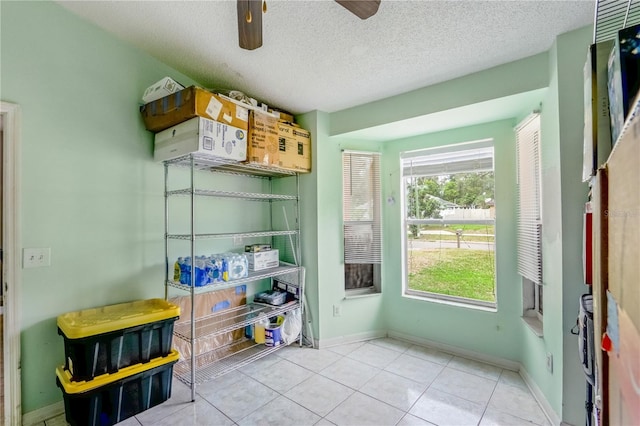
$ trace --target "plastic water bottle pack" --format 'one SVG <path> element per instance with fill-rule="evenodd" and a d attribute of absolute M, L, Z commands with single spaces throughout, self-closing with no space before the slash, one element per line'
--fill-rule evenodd
<path fill-rule="evenodd" d="M 179 257 L 174 265 L 174 281 L 178 281 L 184 285 L 191 285 L 191 267 L 193 262 L 194 270 L 194 285 L 197 287 L 229 281 L 240 279 L 248 276 L 248 259 L 244 254 L 234 253 L 222 253 L 209 256 L 196 256 L 193 260 L 190 256 L 184 257 Z"/>

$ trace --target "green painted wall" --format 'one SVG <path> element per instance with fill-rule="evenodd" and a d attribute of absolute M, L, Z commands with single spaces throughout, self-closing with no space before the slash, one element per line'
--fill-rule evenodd
<path fill-rule="evenodd" d="M 583 146 L 583 126 L 584 122 L 583 101 L 583 82 L 580 77 L 585 63 L 586 52 L 593 36 L 592 28 L 585 28 L 560 35 L 557 40 L 558 66 L 558 82 L 562 200 L 562 235 L 563 265 L 562 280 L 563 286 L 562 309 L 564 315 L 562 319 L 563 351 L 563 411 L 562 420 L 568 423 L 577 425 L 584 423 L 585 413 L 584 407 L 586 382 L 578 356 L 578 339 L 568 331 L 575 325 L 579 309 L 579 296 L 589 291 L 584 282 L 582 269 L 583 219 L 584 205 L 587 200 L 588 186 L 581 182 L 581 174 L 582 160 L 580 156 Z"/>
<path fill-rule="evenodd" d="M 22 109 L 22 247 L 52 247 L 51 267 L 23 270 L 21 286 L 22 392 L 23 412 L 29 412 L 61 400 L 62 394 L 55 384 L 55 367 L 64 362 L 63 338 L 57 334 L 56 317 L 61 314 L 86 308 L 150 297 L 164 297 L 164 248 L 163 167 L 153 161 L 153 135 L 145 130 L 138 109 L 139 98 L 147 86 L 168 74 L 185 84 L 193 84 L 192 80 L 75 16 L 53 2 L 1 2 L 1 71 L 0 92 L 3 101 L 18 103 Z M 232 227 L 241 223 L 260 228 L 261 220 L 249 213 L 245 206 L 226 206 L 234 211 Z M 183 201 L 177 201 L 177 212 L 189 212 Z M 206 220 L 198 220 L 198 226 L 209 226 Z M 214 248 L 201 246 L 205 254 Z M 178 227 L 185 224 L 171 221 Z"/>
<path fill-rule="evenodd" d="M 338 135 L 349 132 L 465 106 L 547 87 L 548 82 L 547 67 L 548 56 L 545 52 L 536 55 L 469 75 L 373 102 L 336 112 L 331 114 L 330 135 Z"/>
<path fill-rule="evenodd" d="M 327 147 L 321 146 L 317 165 L 323 178 L 319 184 L 318 205 L 330 212 L 320 229 L 336 230 L 340 233 L 323 232 L 324 240 L 318 243 L 320 256 L 330 261 L 324 262 L 329 280 L 319 280 L 320 293 L 328 295 L 321 300 L 321 337 L 331 338 L 373 330 L 372 325 L 436 340 L 460 345 L 471 350 L 482 351 L 486 348 L 496 348 L 495 341 L 512 341 L 506 336 L 513 336 L 518 327 L 503 312 L 519 312 L 519 307 L 512 304 L 521 290 L 517 288 L 508 289 L 506 282 L 515 278 L 513 271 L 508 271 L 509 249 L 497 254 L 500 265 L 504 265 L 500 279 L 505 281 L 503 293 L 499 295 L 499 302 L 505 309 L 498 314 L 431 303 L 401 297 L 401 261 L 399 185 L 399 150 L 479 139 L 485 137 L 496 137 L 504 148 L 496 156 L 506 162 L 500 172 L 507 178 L 513 174 L 509 151 L 513 137 L 511 128 L 515 122 L 506 121 L 487 127 L 486 125 L 398 141 L 380 143 L 383 154 L 383 199 L 392 194 L 398 202 L 393 206 L 384 205 L 383 212 L 384 233 L 383 254 L 385 261 L 383 269 L 383 302 L 376 301 L 377 297 L 344 301 L 343 316 L 339 318 L 332 317 L 332 306 L 344 297 L 342 270 L 340 217 L 334 213 L 341 207 L 341 199 L 337 189 L 341 187 L 335 167 L 340 158 L 340 149 L 379 150 L 377 143 L 359 143 L 342 140 L 338 134 L 415 116 L 543 88 L 548 85 L 548 55 L 541 54 L 465 77 L 342 111 L 331 113 L 328 134 L 332 135 Z M 455 336 L 437 328 L 434 319 L 444 315 L 455 327 Z M 513 226 L 513 205 L 504 204 L 505 227 Z M 518 359 L 517 343 L 506 345 L 511 349 L 499 356 L 512 359 Z M 509 247 L 515 245 L 512 234 L 507 231 L 498 236 Z M 514 187 L 503 188 L 505 199 L 514 194 Z M 530 112 L 531 105 L 524 106 L 515 116 Z M 464 344 L 471 335 L 476 343 L 470 346 Z M 469 320 L 479 328 L 467 328 Z M 488 333 L 486 337 L 477 337 L 480 331 Z M 424 306 L 429 306 L 427 314 L 423 312 Z"/>
<path fill-rule="evenodd" d="M 516 218 L 515 154 L 514 119 L 497 122 L 415 137 L 385 143 L 384 152 L 385 197 L 392 195 L 397 199 L 395 205 L 386 205 L 385 240 L 389 249 L 385 256 L 386 275 L 385 309 L 387 313 L 389 330 L 407 334 L 518 362 L 520 356 L 521 312 L 521 290 L 516 269 L 515 246 Z M 497 313 L 412 298 L 404 297 L 402 288 L 403 274 L 402 207 L 400 201 L 402 190 L 399 174 L 400 152 L 478 140 L 493 138 L 495 150 L 496 240 Z"/>
<path fill-rule="evenodd" d="M 318 189 L 319 174 L 318 167 L 318 147 L 325 144 L 326 114 L 314 112 L 296 117 L 297 122 L 312 133 L 312 150 L 311 154 L 312 164 L 311 173 L 300 176 L 300 193 L 302 210 L 301 214 L 302 238 L 302 258 L 306 269 L 305 292 L 307 299 L 309 317 L 312 321 L 313 335 L 316 340 L 320 334 L 318 317 L 320 302 L 319 298 L 318 279 L 320 263 L 318 253 L 318 236 L 321 231 L 318 227 L 318 200 L 316 196 Z"/>
<path fill-rule="evenodd" d="M 379 143 L 347 141 L 336 138 L 325 137 L 318 149 L 318 160 L 317 167 L 322 178 L 319 182 L 317 196 L 320 208 L 318 214 L 318 245 L 320 312 L 320 338 L 327 342 L 336 341 L 345 336 L 355 336 L 377 331 L 385 331 L 385 326 L 381 295 L 376 295 L 353 299 L 345 299 L 344 281 L 342 201 L 342 150 L 355 150 L 381 152 Z M 333 317 L 333 305 L 339 305 L 342 309 L 342 316 Z M 328 120 L 325 121 L 324 134 L 328 135 Z M 387 256 L 384 250 L 382 256 Z"/>
<path fill-rule="evenodd" d="M 379 151 L 381 145 L 364 142 L 344 141 L 329 136 L 329 114 L 315 111 L 296 117 L 297 121 L 312 132 L 312 173 L 301 176 L 301 186 L 303 235 L 303 259 L 307 270 L 306 293 L 313 324 L 314 337 L 323 341 L 326 347 L 328 341 L 338 342 L 341 337 L 367 334 L 373 331 L 386 331 L 382 307 L 382 299 L 381 295 L 355 299 L 345 299 L 343 254 L 342 247 L 343 232 L 342 227 L 342 192 L 341 153 L 343 149 Z M 342 315 L 338 318 L 333 316 L 333 305 L 342 306 Z"/>
<path fill-rule="evenodd" d="M 573 424 L 581 424 L 583 413 L 584 378 L 577 363 L 574 337 L 567 332 L 575 320 L 578 296 L 585 290 L 581 284 L 581 214 L 587 188 L 580 183 L 580 158 L 582 147 L 582 68 L 591 30 L 587 27 L 561 36 L 549 52 L 469 76 L 331 114 L 330 134 L 334 135 L 451 108 L 545 87 L 542 118 L 543 218 L 545 222 L 543 244 L 545 295 L 544 338 L 538 338 L 520 319 L 522 307 L 521 281 L 513 267 L 515 247 L 515 204 L 515 186 L 507 182 L 515 177 L 512 127 L 517 119 L 383 143 L 385 198 L 391 194 L 398 200 L 400 189 L 398 179 L 400 151 L 491 137 L 496 139 L 496 174 L 504 177 L 504 181 L 497 177 L 497 197 L 505 196 L 502 203 L 497 199 L 498 313 L 492 313 L 401 297 L 402 274 L 400 205 L 385 206 L 385 288 L 383 306 L 389 330 L 405 333 L 471 350 L 521 362 L 543 392 L 553 408 L 563 420 Z M 554 371 L 550 374 L 546 369 L 546 352 L 554 355 Z M 529 112 L 524 110 L 514 114 L 519 120 Z M 450 326 L 444 331 L 440 326 L 443 322 Z"/>
<path fill-rule="evenodd" d="M 583 380 L 574 355 L 575 339 L 566 333 L 575 319 L 580 277 L 581 210 L 586 190 L 579 180 L 581 140 L 581 69 L 590 28 L 561 36 L 549 52 L 449 82 L 336 113 L 311 112 L 297 118 L 313 134 L 312 173 L 299 178 L 302 196 L 303 257 L 307 272 L 307 290 L 315 337 L 327 342 L 388 329 L 522 362 L 563 420 L 579 425 L 582 411 Z M 23 113 L 22 216 L 22 247 L 52 247 L 52 267 L 23 271 L 22 361 L 23 411 L 28 412 L 60 400 L 62 395 L 53 383 L 54 367 L 63 361 L 62 338 L 57 335 L 55 319 L 60 313 L 140 298 L 162 297 L 163 262 L 162 167 L 152 161 L 152 135 L 144 129 L 137 110 L 139 96 L 149 84 L 168 74 L 189 85 L 193 81 L 49 2 L 1 2 L 2 57 L 0 91 L 3 100 L 21 104 Z M 498 224 L 498 312 L 482 312 L 401 297 L 399 150 L 493 137 L 496 143 Z M 386 143 L 354 142 L 339 138 L 340 133 L 549 86 L 543 101 L 543 147 L 545 236 L 545 338 L 535 338 L 519 319 L 521 291 L 514 264 L 515 229 L 513 119 Z M 384 205 L 384 278 L 382 295 L 345 300 L 342 258 L 341 184 L 340 161 L 342 149 L 383 151 L 383 195 L 395 195 L 396 205 Z M 548 350 L 555 356 L 555 373 L 546 373 L 544 359 Z M 342 317 L 333 317 L 333 304 L 342 306 Z M 450 326 L 445 330 L 438 326 L 444 322 Z"/>
<path fill-rule="evenodd" d="M 544 340 L 525 329 L 522 363 L 544 393 L 552 406 L 564 422 L 571 424 L 584 424 L 584 409 L 585 379 L 578 361 L 577 340 L 569 331 L 576 321 L 579 295 L 588 291 L 582 283 L 582 214 L 588 188 L 580 179 L 583 121 L 582 69 L 592 33 L 589 27 L 559 36 L 549 52 L 549 89 L 543 103 L 541 138 L 542 144 L 543 263 L 544 299 Z M 544 362 L 547 351 L 554 356 L 553 372 L 549 373 Z"/>

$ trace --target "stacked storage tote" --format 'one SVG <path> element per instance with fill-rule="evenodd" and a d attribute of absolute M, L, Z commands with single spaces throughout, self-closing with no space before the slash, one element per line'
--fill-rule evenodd
<path fill-rule="evenodd" d="M 165 401 L 170 397 L 173 366 L 179 358 L 178 352 L 171 349 L 174 324 L 181 312 L 178 307 L 161 299 L 149 299 L 66 313 L 57 318 L 58 332 L 64 339 L 65 363 L 56 369 L 56 381 L 63 393 L 67 421 L 72 425 L 112 425 Z"/>

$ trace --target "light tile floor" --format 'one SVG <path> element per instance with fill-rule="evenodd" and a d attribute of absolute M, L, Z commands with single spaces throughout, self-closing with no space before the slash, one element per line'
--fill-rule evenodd
<path fill-rule="evenodd" d="M 352 426 L 377 425 L 454 425 L 507 426 L 530 425 L 549 425 L 547 418 L 518 373 L 391 338 L 384 338 L 317 350 L 292 346 L 280 350 L 247 366 L 198 387 L 195 403 L 190 402 L 191 393 L 188 387 L 174 379 L 171 398 L 166 402 L 119 424 L 124 426 L 177 425 L 261 425 L 293 426 L 314 425 L 347 425 Z M 65 425 L 64 415 L 44 422 L 44 426 Z"/>

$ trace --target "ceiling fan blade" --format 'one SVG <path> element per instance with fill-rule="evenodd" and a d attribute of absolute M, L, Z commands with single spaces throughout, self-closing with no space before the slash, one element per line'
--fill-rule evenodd
<path fill-rule="evenodd" d="M 376 14 L 378 10 L 381 0 L 334 0 L 338 3 L 360 18 L 364 20 Z"/>
<path fill-rule="evenodd" d="M 237 12 L 238 26 L 239 44 L 242 49 L 253 50 L 262 46 L 262 0 L 237 0 Z"/>

